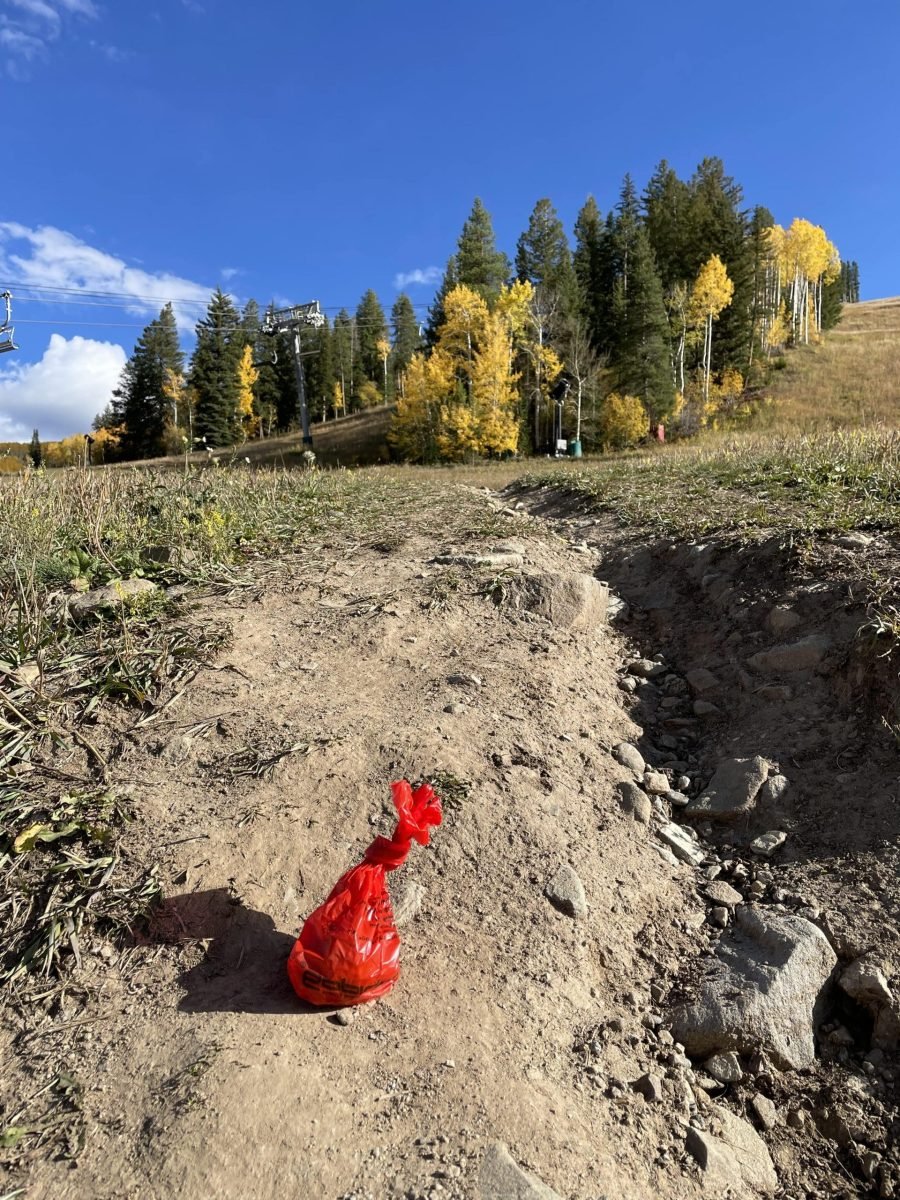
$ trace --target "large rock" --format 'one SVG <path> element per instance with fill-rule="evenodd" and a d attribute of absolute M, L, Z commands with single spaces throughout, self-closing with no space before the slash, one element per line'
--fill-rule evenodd
<path fill-rule="evenodd" d="M 794 643 L 777 646 L 757 653 L 748 660 L 748 664 L 755 670 L 767 674 L 790 673 L 814 668 L 820 664 L 832 645 L 828 638 L 822 635 L 811 635 Z"/>
<path fill-rule="evenodd" d="M 133 578 L 118 581 L 75 597 L 69 601 L 69 610 L 74 616 L 79 617 L 102 611 L 120 608 L 160 592 L 159 585 L 150 580 L 141 578 Z"/>
<path fill-rule="evenodd" d="M 509 587 L 510 601 L 514 607 L 529 611 L 550 621 L 554 626 L 565 629 L 588 631 L 605 625 L 607 620 L 608 587 L 590 575 L 582 573 L 525 576 L 511 581 Z"/>
<path fill-rule="evenodd" d="M 483 1158 L 479 1176 L 479 1187 L 481 1200 L 562 1200 L 559 1195 L 535 1176 L 519 1167 L 504 1144 L 497 1142 L 488 1147 Z"/>
<path fill-rule="evenodd" d="M 746 1188 L 761 1196 L 774 1196 L 778 1182 L 773 1162 L 764 1142 L 749 1124 L 722 1106 L 709 1103 L 705 1107 L 705 1113 L 710 1119 L 710 1131 L 702 1131 L 691 1127 L 687 1132 L 686 1147 L 703 1171 L 703 1190 L 718 1196 L 731 1195 L 747 1195 Z"/>
<path fill-rule="evenodd" d="M 733 930 L 722 938 L 696 998 L 676 1008 L 671 1029 L 691 1056 L 704 1058 L 730 1049 L 742 1055 L 763 1051 L 781 1069 L 801 1069 L 812 1065 L 815 1058 L 814 1034 L 837 958 L 820 928 L 797 915 L 765 911 L 756 907 L 740 906 L 735 909 Z"/>
<path fill-rule="evenodd" d="M 769 764 L 759 756 L 751 758 L 728 759 L 720 763 L 713 777 L 705 790 L 690 803 L 685 810 L 687 815 L 721 821 L 733 821 L 751 810 L 768 775 Z"/>

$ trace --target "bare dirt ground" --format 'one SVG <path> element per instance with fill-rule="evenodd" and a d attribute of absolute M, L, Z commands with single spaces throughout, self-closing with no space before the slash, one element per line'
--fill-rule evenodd
<path fill-rule="evenodd" d="M 10 1182 L 35 1200 L 116 1200 L 135 1197 L 501 1198 L 481 1166 L 497 1141 L 558 1196 L 578 1200 L 719 1197 L 893 1196 L 896 1095 L 890 1054 L 865 1067 L 873 1033 L 863 1010 L 835 1001 L 819 1034 L 819 1061 L 805 1072 L 761 1072 L 724 1087 L 703 1076 L 667 1031 L 669 1006 L 719 939 L 702 892 L 711 866 L 763 905 L 814 912 L 845 962 L 878 945 L 897 973 L 896 749 L 866 706 L 868 679 L 853 656 L 852 552 L 824 590 L 774 556 L 766 569 L 725 552 L 630 546 L 609 526 L 547 504 L 544 518 L 509 514 L 510 537 L 523 544 L 528 573 L 595 573 L 630 605 L 610 626 L 572 632 L 504 603 L 509 583 L 488 569 L 434 565 L 433 556 L 451 549 L 439 532 L 320 557 L 229 597 L 197 600 L 194 620 L 231 626 L 231 643 L 160 720 L 125 735 L 111 725 L 113 785 L 128 788 L 140 817 L 128 833 L 128 853 L 159 862 L 165 902 L 137 944 L 88 945 L 81 973 L 50 1013 L 35 1022 L 14 1011 L 4 1021 L 5 1082 L 27 1098 L 62 1068 L 77 1085 L 70 1158 L 24 1162 Z M 403 918 L 403 976 L 391 995 L 339 1024 L 332 1013 L 304 1010 L 288 985 L 284 961 L 301 923 L 377 833 L 391 832 L 390 780 L 434 778 L 445 802 L 445 822 L 390 881 Z M 634 776 L 610 755 L 620 741 L 637 744 L 648 763 L 704 782 L 722 755 L 763 754 L 792 781 L 782 805 L 724 833 L 708 827 L 702 870 L 661 856 L 656 817 L 647 826 L 622 808 L 615 787 Z M 750 1102 L 761 1093 L 777 1107 L 777 1122 L 762 1133 L 779 1177 L 775 1185 L 737 1153 L 726 1171 L 703 1170 L 688 1147 L 690 1123 L 717 1132 L 729 1112 L 756 1125 Z M 805 633 L 826 628 L 832 644 L 826 666 L 784 681 L 750 677 L 745 656 L 777 641 L 764 622 L 775 602 L 797 610 Z M 696 718 L 688 696 L 643 683 L 633 694 L 620 687 L 627 662 L 660 653 L 677 680 L 699 665 L 716 674 L 715 713 Z M 577 920 L 551 905 L 544 889 L 564 863 L 583 881 L 588 912 Z M 761 868 L 746 847 L 758 832 L 778 827 L 790 835 L 779 860 Z"/>

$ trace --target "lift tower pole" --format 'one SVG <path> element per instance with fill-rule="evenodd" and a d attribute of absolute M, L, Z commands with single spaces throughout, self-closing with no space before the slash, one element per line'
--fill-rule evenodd
<path fill-rule="evenodd" d="M 318 301 L 269 312 L 265 316 L 261 330 L 267 335 L 287 334 L 291 335 L 297 380 L 299 412 L 302 431 L 302 438 L 304 446 L 312 446 L 312 440 L 302 360 L 301 330 L 305 327 L 320 328 L 326 323 Z"/>

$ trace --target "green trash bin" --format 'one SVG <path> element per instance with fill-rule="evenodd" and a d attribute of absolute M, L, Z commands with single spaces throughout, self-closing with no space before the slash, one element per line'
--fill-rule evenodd
<path fill-rule="evenodd" d="M 568 452 L 569 456 L 578 459 L 582 458 L 582 444 L 580 439 L 570 439 L 568 447 Z"/>

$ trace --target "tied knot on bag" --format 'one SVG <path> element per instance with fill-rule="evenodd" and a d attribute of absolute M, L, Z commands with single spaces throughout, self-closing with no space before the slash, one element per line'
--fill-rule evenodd
<path fill-rule="evenodd" d="M 413 839 L 422 845 L 428 845 L 430 836 L 430 827 L 441 824 L 442 814 L 440 802 L 430 785 L 424 784 L 414 790 L 406 780 L 392 784 L 392 797 L 399 816 L 397 827 L 391 839 L 379 835 L 364 854 L 365 861 L 382 866 L 387 871 L 394 871 L 406 861 Z"/>

